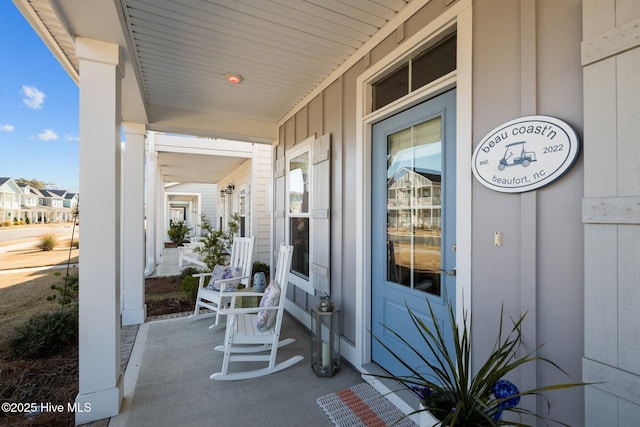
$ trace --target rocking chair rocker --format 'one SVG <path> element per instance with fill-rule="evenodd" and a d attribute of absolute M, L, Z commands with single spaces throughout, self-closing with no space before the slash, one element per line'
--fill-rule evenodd
<path fill-rule="evenodd" d="M 282 244 L 280 247 L 275 276 L 264 293 L 238 291 L 234 297 L 263 295 L 259 308 L 233 308 L 219 310 L 224 314 L 228 315 L 224 345 L 217 346 L 214 350 L 225 352 L 221 371 L 213 374 L 210 378 L 216 380 L 238 380 L 259 377 L 280 371 L 289 367 L 303 359 L 303 355 L 296 355 L 283 362 L 276 363 L 277 348 L 293 343 L 295 338 L 280 339 L 280 332 L 283 318 L 288 278 L 292 257 L 293 247 Z M 269 362 L 267 367 L 259 369 L 229 373 L 229 365 L 233 362 L 257 362 Z"/>

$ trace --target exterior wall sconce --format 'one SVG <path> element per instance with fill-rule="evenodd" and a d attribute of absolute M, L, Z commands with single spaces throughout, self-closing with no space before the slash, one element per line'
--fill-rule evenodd
<path fill-rule="evenodd" d="M 226 190 L 225 189 L 221 189 L 223 190 L 220 190 L 220 197 L 223 198 L 224 198 L 226 194 Z"/>
<path fill-rule="evenodd" d="M 226 191 L 226 194 L 230 195 L 232 194 L 235 187 L 232 183 L 228 184 L 225 191 Z"/>

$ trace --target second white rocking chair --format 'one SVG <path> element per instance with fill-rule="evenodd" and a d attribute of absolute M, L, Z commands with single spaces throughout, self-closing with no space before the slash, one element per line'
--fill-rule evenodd
<path fill-rule="evenodd" d="M 280 339 L 288 279 L 293 250 L 293 246 L 281 245 L 279 251 L 275 276 L 264 293 L 247 292 L 237 291 L 235 297 L 263 295 L 263 299 L 259 307 L 251 308 L 237 308 L 223 309 L 220 313 L 228 315 L 224 345 L 216 346 L 215 350 L 224 352 L 224 356 L 221 371 L 213 374 L 210 378 L 217 380 L 239 380 L 263 376 L 280 371 L 293 365 L 303 359 L 303 355 L 296 355 L 280 363 L 276 363 L 277 348 L 293 343 L 295 338 Z M 259 369 L 229 373 L 229 365 L 233 362 L 267 362 L 269 366 Z"/>
<path fill-rule="evenodd" d="M 198 317 L 201 308 L 207 308 L 213 311 L 216 315 L 215 323 L 210 328 L 217 326 L 221 315 L 220 310 L 231 304 L 233 295 L 235 295 L 235 286 L 231 286 L 232 283 L 239 283 L 247 286 L 251 283 L 250 276 L 252 269 L 253 251 L 255 236 L 250 237 L 235 237 L 233 241 L 229 265 L 229 267 L 241 270 L 241 275 L 235 277 L 224 279 L 214 280 L 213 289 L 211 289 L 207 283 L 207 279 L 212 277 L 213 272 L 194 274 L 193 277 L 199 277 L 199 282 L 194 313 L 188 317 L 190 318 Z"/>

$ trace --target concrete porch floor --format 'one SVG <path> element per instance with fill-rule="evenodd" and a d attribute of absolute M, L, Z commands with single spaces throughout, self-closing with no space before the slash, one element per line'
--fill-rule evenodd
<path fill-rule="evenodd" d="M 120 416 L 110 418 L 108 426 L 242 426 L 251 425 L 274 426 L 332 426 L 333 424 L 316 402 L 316 397 L 363 382 L 358 372 L 344 364 L 338 374 L 331 378 L 318 378 L 311 369 L 309 358 L 310 337 L 307 330 L 287 315 L 282 328 L 282 337 L 295 337 L 296 342 L 278 350 L 278 362 L 300 353 L 305 359 L 284 371 L 254 379 L 235 381 L 214 381 L 208 377 L 221 368 L 223 354 L 212 349 L 223 341 L 225 331 L 221 328 L 213 331 L 208 329 L 212 319 L 191 320 L 186 318 L 152 321 L 140 326 L 124 378 L 124 398 Z"/>
<path fill-rule="evenodd" d="M 360 373 L 343 363 L 340 373 L 331 378 L 318 378 L 310 367 L 310 337 L 308 331 L 287 314 L 282 325 L 282 338 L 293 337 L 296 342 L 278 350 L 278 362 L 300 353 L 305 359 L 284 371 L 259 378 L 239 381 L 214 381 L 208 377 L 221 369 L 223 354 L 213 349 L 224 341 L 224 328 L 209 330 L 211 318 L 187 319 L 183 314 L 151 319 L 138 327 L 124 327 L 121 336 L 122 341 L 124 376 L 124 397 L 120 415 L 109 419 L 108 426 L 241 426 L 250 425 L 273 426 L 333 426 L 332 422 L 316 402 L 317 397 L 363 382 Z M 166 248 L 158 266 L 150 277 L 178 275 L 182 269 L 178 267 L 178 249 Z M 91 427 L 107 423 L 89 423 Z"/>

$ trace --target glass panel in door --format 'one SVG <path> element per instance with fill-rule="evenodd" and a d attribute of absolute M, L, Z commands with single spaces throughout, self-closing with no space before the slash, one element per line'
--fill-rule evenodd
<path fill-rule="evenodd" d="M 388 258 L 387 280 L 414 289 L 440 295 L 441 291 L 440 277 L 441 259 L 441 217 L 442 209 L 441 200 L 442 178 L 442 117 L 438 117 L 389 135 L 387 142 L 387 235 Z"/>

